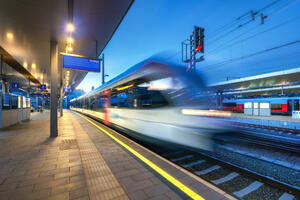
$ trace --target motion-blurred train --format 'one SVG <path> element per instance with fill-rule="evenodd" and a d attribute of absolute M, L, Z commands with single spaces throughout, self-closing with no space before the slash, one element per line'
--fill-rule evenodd
<path fill-rule="evenodd" d="M 154 61 L 146 60 L 136 65 L 105 84 L 90 92 L 78 98 L 71 100 L 70 105 L 71 109 L 90 116 L 124 132 L 140 139 L 154 139 L 160 141 L 169 142 L 196 148 L 211 149 L 211 138 L 213 134 L 226 131 L 224 124 L 220 118 L 214 118 L 217 116 L 226 116 L 231 115 L 227 112 L 221 111 L 209 110 L 208 106 L 210 100 L 204 95 L 195 95 L 195 91 L 201 90 L 205 91 L 205 85 L 199 74 L 187 72 L 185 67 Z"/>
<path fill-rule="evenodd" d="M 300 107 L 299 103 L 300 101 L 300 97 L 291 97 L 285 96 L 287 97 L 269 97 L 259 98 L 231 99 L 227 99 L 223 100 L 222 105 L 223 110 L 237 112 L 244 112 L 244 104 L 248 102 L 259 102 L 269 103 L 270 105 L 272 115 L 273 114 L 281 114 L 286 115 L 291 114 L 292 111 L 299 111 Z"/>

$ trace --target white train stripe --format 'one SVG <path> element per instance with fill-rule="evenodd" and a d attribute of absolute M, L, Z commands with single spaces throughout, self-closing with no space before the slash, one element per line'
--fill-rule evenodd
<path fill-rule="evenodd" d="M 195 165 L 200 164 L 205 162 L 205 160 L 198 160 L 196 161 L 188 164 L 182 165 L 185 167 L 191 167 Z"/>
<path fill-rule="evenodd" d="M 231 180 L 236 177 L 240 175 L 239 174 L 235 172 L 233 172 L 231 173 L 226 176 L 219 179 L 213 180 L 212 182 L 217 185 Z"/>
<path fill-rule="evenodd" d="M 239 197 L 242 197 L 256 190 L 264 184 L 258 181 L 255 181 L 246 187 L 240 190 L 240 191 L 235 192 L 233 193 Z"/>
<path fill-rule="evenodd" d="M 220 166 L 216 165 L 213 166 L 207 169 L 200 171 L 196 172 L 196 174 L 201 175 L 209 173 L 220 168 Z"/>
<path fill-rule="evenodd" d="M 294 200 L 294 196 L 288 193 L 284 193 L 278 200 Z"/>
<path fill-rule="evenodd" d="M 192 155 L 186 155 L 186 156 L 178 158 L 172 159 L 170 159 L 174 162 L 180 161 L 191 158 L 194 156 Z"/>

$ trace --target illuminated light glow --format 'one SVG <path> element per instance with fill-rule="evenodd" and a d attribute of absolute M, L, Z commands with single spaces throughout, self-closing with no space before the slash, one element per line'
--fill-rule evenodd
<path fill-rule="evenodd" d="M 96 124 L 92 121 L 80 114 L 81 117 L 85 119 L 89 122 L 107 135 L 122 146 L 131 153 L 150 167 L 159 174 L 176 187 L 187 195 L 192 199 L 197 200 L 206 200 L 188 187 L 182 183 L 174 177 L 162 169 L 154 163 L 149 160 L 139 153 L 132 148 L 130 147 L 120 140 L 104 129 Z"/>
<path fill-rule="evenodd" d="M 72 52 L 73 50 L 72 46 L 68 46 L 67 49 L 68 52 Z"/>
<path fill-rule="evenodd" d="M 122 90 L 127 89 L 134 86 L 133 84 L 129 85 L 123 87 L 117 88 L 117 92 L 118 91 Z"/>
<path fill-rule="evenodd" d="M 26 61 L 24 62 L 23 63 L 24 68 L 27 68 L 28 67 L 28 63 Z"/>
<path fill-rule="evenodd" d="M 203 116 L 216 117 L 229 117 L 233 114 L 230 112 L 221 111 L 215 110 L 206 110 L 190 109 L 182 109 L 181 112 L 182 114 L 187 115 Z"/>
<path fill-rule="evenodd" d="M 68 23 L 67 26 L 67 31 L 69 32 L 73 32 L 74 30 L 74 25 L 72 23 Z"/>
<path fill-rule="evenodd" d="M 14 36 L 11 32 L 7 32 L 6 37 L 11 40 L 12 38 L 13 40 Z"/>
<path fill-rule="evenodd" d="M 200 45 L 194 50 L 199 51 L 204 47 L 201 45 Z"/>
<path fill-rule="evenodd" d="M 32 63 L 31 67 L 33 68 L 31 69 L 36 69 L 36 64 L 34 63 Z"/>
<path fill-rule="evenodd" d="M 74 41 L 72 37 L 68 37 L 67 40 L 68 43 L 72 44 Z"/>

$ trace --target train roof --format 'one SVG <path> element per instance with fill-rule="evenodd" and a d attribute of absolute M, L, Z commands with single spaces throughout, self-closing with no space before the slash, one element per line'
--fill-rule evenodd
<path fill-rule="evenodd" d="M 109 81 L 86 94 L 83 95 L 75 99 L 72 99 L 71 102 L 82 98 L 88 97 L 96 93 L 99 93 L 106 90 L 111 89 L 117 86 L 124 84 L 128 82 L 147 75 L 151 73 L 151 70 L 148 69 L 152 67 L 150 66 L 158 66 L 156 65 L 163 66 L 168 68 L 172 68 L 172 71 L 180 70 L 184 70 L 184 67 L 177 64 L 165 62 L 161 60 L 152 58 L 149 58 L 133 66 L 119 75 Z"/>

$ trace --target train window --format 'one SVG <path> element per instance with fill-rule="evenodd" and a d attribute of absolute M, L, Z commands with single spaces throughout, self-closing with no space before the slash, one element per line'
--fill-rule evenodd
<path fill-rule="evenodd" d="M 282 104 L 271 104 L 271 109 L 274 110 L 281 110 L 282 108 Z"/>
<path fill-rule="evenodd" d="M 118 96 L 118 107 L 124 107 L 129 108 L 133 106 L 133 100 L 132 98 L 133 94 L 127 93 L 120 93 Z"/>
<path fill-rule="evenodd" d="M 92 110 L 96 110 L 97 109 L 97 105 L 96 98 L 94 97 L 90 97 L 89 100 L 89 109 Z"/>
<path fill-rule="evenodd" d="M 236 107 L 236 103 L 223 103 L 223 107 Z"/>
<path fill-rule="evenodd" d="M 252 103 L 251 102 L 247 102 L 245 103 L 244 104 L 244 108 L 247 109 L 252 109 Z"/>
<path fill-rule="evenodd" d="M 269 109 L 270 107 L 270 103 L 262 102 L 260 104 L 260 108 L 263 109 Z"/>
<path fill-rule="evenodd" d="M 299 100 L 294 100 L 294 110 L 297 111 L 299 110 Z"/>
<path fill-rule="evenodd" d="M 110 105 L 113 107 L 117 107 L 118 105 L 118 99 L 117 95 L 112 95 L 110 99 Z"/>
<path fill-rule="evenodd" d="M 139 106 L 143 108 L 150 107 L 152 108 L 157 107 L 167 106 L 168 104 L 167 100 L 164 97 L 159 91 L 152 91 L 147 94 L 141 95 L 139 98 Z"/>

